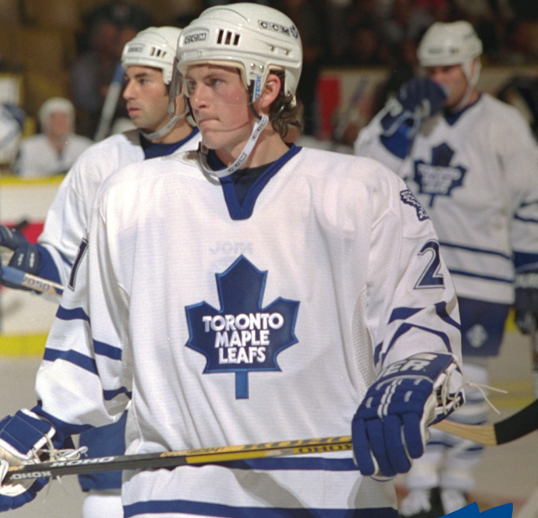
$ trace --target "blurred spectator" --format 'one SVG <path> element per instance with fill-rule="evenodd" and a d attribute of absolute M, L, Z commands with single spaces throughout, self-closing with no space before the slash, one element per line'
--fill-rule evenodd
<path fill-rule="evenodd" d="M 502 62 L 512 65 L 519 65 L 532 63 L 536 63 L 538 59 L 533 43 L 532 30 L 533 30 L 532 23 L 518 18 L 515 18 L 507 23 L 505 27 L 506 28 L 505 43 L 502 53 Z"/>
<path fill-rule="evenodd" d="M 390 59 L 390 53 L 387 46 L 383 44 L 375 28 L 369 25 L 363 25 L 355 27 L 348 52 L 346 54 L 345 63 L 349 65 L 364 66 L 376 66 L 388 64 Z"/>
<path fill-rule="evenodd" d="M 12 104 L 4 103 L 0 103 L 0 164 L 11 167 L 16 158 L 22 133 L 25 117 L 24 111 L 20 108 Z"/>
<path fill-rule="evenodd" d="M 538 3 L 534 0 L 509 0 L 509 5 L 513 10 L 516 17 L 530 21 L 538 21 Z"/>
<path fill-rule="evenodd" d="M 42 133 L 22 140 L 15 168 L 16 174 L 22 178 L 47 177 L 67 172 L 81 153 L 93 143 L 90 139 L 74 134 L 75 111 L 72 103 L 67 99 L 56 97 L 47 100 L 41 107 L 39 113 L 39 120 Z"/>
<path fill-rule="evenodd" d="M 84 25 L 86 29 L 86 34 L 91 35 L 94 27 L 104 20 L 110 22 L 119 30 L 125 27 L 130 27 L 134 30 L 134 34 L 147 28 L 152 25 L 152 17 L 148 12 L 141 8 L 134 5 L 132 0 L 110 0 L 109 2 L 99 6 L 84 17 Z M 91 36 L 86 43 L 86 47 L 80 49 L 84 51 L 91 49 Z"/>
<path fill-rule="evenodd" d="M 96 129 L 108 86 L 112 78 L 116 64 L 120 56 L 118 50 L 120 35 L 120 31 L 114 23 L 103 19 L 93 27 L 91 38 L 91 49 L 80 56 L 71 67 L 70 74 L 70 95 L 79 115 L 79 123 L 77 127 L 77 132 L 88 137 L 93 137 Z"/>
<path fill-rule="evenodd" d="M 434 21 L 432 15 L 425 9 L 418 8 L 411 0 L 393 0 L 392 6 L 387 17 L 381 20 L 380 24 L 381 32 L 384 37 L 390 45 L 397 45 L 406 39 L 410 39 L 416 41 L 420 39 L 424 32 Z"/>
<path fill-rule="evenodd" d="M 300 81 L 298 85 L 297 94 L 304 106 L 304 134 L 313 136 L 317 131 L 317 120 L 315 108 L 317 82 L 324 57 L 328 50 L 328 40 L 323 38 L 329 37 L 326 27 L 326 15 L 323 0 L 282 0 L 278 8 L 287 15 L 296 25 L 301 37 L 303 49 L 303 67 Z"/>

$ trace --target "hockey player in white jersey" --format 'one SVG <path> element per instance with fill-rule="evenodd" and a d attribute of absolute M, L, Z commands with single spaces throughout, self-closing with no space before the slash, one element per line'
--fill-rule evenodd
<path fill-rule="evenodd" d="M 81 248 L 48 341 L 36 385 L 39 404 L 0 421 L 1 465 L 35 460 L 47 439 L 57 447 L 69 435 L 117 421 L 127 408 L 126 440 L 127 454 L 352 434 L 353 454 L 342 452 L 148 471 L 134 470 L 123 472 L 122 497 L 125 517 L 264 516 L 339 516 L 397 518 L 396 499 L 391 477 L 409 469 L 413 458 L 421 456 L 428 424 L 445 417 L 461 403 L 460 342 L 457 301 L 451 278 L 441 258 L 432 222 L 400 178 L 374 160 L 285 145 L 284 138 L 290 126 L 299 124 L 300 109 L 294 98 L 303 60 L 299 32 L 288 17 L 274 9 L 256 4 L 241 3 L 210 8 L 182 31 L 177 55 L 191 112 L 201 132 L 203 145 L 199 152 L 186 152 L 126 166 L 102 185 L 93 208 L 89 234 Z M 44 482 L 37 480 L 25 486 L 0 487 L 0 509 L 14 508 L 33 498 Z"/>
<path fill-rule="evenodd" d="M 377 159 L 399 173 L 431 217 L 440 241 L 441 252 L 453 277 L 458 295 L 462 324 L 464 369 L 471 380 L 483 384 L 487 382 L 487 358 L 498 354 L 509 308 L 514 302 L 514 284 L 515 290 L 516 323 L 527 334 L 538 316 L 538 283 L 532 282 L 538 272 L 538 171 L 537 148 L 528 125 L 515 109 L 477 90 L 482 45 L 469 22 L 459 21 L 452 23 L 435 23 L 425 34 L 418 48 L 418 58 L 426 73 L 426 77 L 416 78 L 405 84 L 401 90 L 359 135 L 355 145 L 356 154 Z M 435 518 L 452 512 L 466 504 L 466 494 L 474 485 L 473 471 L 481 456 L 482 448 L 435 430 L 424 456 L 415 464 L 406 479 L 410 492 L 402 504 L 402 515 L 420 518 Z M 467 392 L 467 404 L 450 418 L 469 424 L 482 424 L 487 418 L 488 408 L 480 391 L 472 389 Z"/>
<path fill-rule="evenodd" d="M 72 265 L 88 224 L 90 211 L 99 185 L 118 169 L 128 164 L 184 150 L 196 149 L 200 140 L 199 132 L 188 123 L 185 117 L 186 105 L 182 95 L 175 98 L 174 110 L 169 110 L 172 73 L 180 29 L 172 27 L 151 27 L 137 34 L 135 38 L 126 44 L 122 56 L 122 65 L 125 71 L 125 87 L 123 92 L 130 118 L 138 129 L 115 135 L 93 146 L 81 156 L 62 183 L 47 215 L 45 226 L 37 246 L 28 243 L 21 234 L 0 226 L 0 244 L 14 249 L 11 265 L 42 277 L 67 284 Z M 123 516 L 120 498 L 121 472 L 80 476 L 81 487 L 88 492 L 83 509 L 83 518 L 118 517 Z M 89 448 L 89 456 L 99 456 L 124 453 L 124 417 L 118 424 L 93 430 L 81 436 L 81 443 Z"/>

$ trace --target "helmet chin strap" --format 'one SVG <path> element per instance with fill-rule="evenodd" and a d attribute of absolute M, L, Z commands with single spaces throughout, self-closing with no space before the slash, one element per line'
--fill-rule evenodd
<path fill-rule="evenodd" d="M 146 139 L 151 140 L 159 139 L 169 133 L 180 119 L 187 113 L 176 115 L 172 116 L 171 120 L 164 126 L 161 129 L 151 133 L 146 133 L 140 130 L 140 132 Z"/>
<path fill-rule="evenodd" d="M 256 120 L 251 134 L 249 139 L 239 156 L 230 166 L 225 169 L 215 171 L 208 165 L 207 157 L 209 150 L 203 143 L 200 143 L 199 152 L 201 166 L 206 174 L 220 178 L 227 176 L 238 170 L 251 154 L 258 139 L 263 130 L 269 121 L 269 118 L 265 115 L 261 115 L 259 119 Z"/>
<path fill-rule="evenodd" d="M 462 69 L 468 81 L 468 85 L 464 95 L 462 99 L 458 104 L 453 110 L 453 112 L 457 113 L 468 105 L 470 98 L 475 87 L 478 81 L 481 65 L 479 61 L 475 58 L 468 66 L 462 65 Z M 474 69 L 472 69 L 473 61 L 474 63 Z"/>

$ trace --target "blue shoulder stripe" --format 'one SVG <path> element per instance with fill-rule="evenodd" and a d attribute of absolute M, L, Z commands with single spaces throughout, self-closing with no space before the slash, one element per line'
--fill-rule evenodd
<path fill-rule="evenodd" d="M 73 364 L 93 374 L 98 375 L 95 360 L 74 350 L 63 351 L 55 350 L 57 349 L 46 348 L 44 354 L 43 359 L 49 361 L 64 360 Z"/>
<path fill-rule="evenodd" d="M 138 515 L 142 515 L 174 513 L 190 515 L 233 518 L 310 518 L 314 517 L 319 518 L 398 518 L 398 513 L 396 509 L 390 508 L 337 509 L 323 508 L 280 508 L 274 507 L 270 508 L 262 507 L 233 506 L 188 500 L 151 500 L 124 506 L 124 518 L 130 518 Z"/>
<path fill-rule="evenodd" d="M 90 319 L 83 309 L 79 307 L 74 309 L 69 309 L 65 308 L 60 305 L 57 311 L 56 316 L 57 318 L 68 321 L 71 320 L 84 320 L 90 323 Z"/>

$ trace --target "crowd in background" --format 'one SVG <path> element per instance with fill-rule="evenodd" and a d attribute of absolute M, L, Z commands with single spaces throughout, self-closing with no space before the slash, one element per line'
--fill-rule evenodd
<path fill-rule="evenodd" d="M 436 21 L 452 21 L 464 19 L 472 23 L 484 46 L 483 63 L 490 64 L 524 65 L 538 63 L 538 3 L 524 0 L 258 0 L 286 13 L 296 24 L 302 37 L 304 53 L 304 66 L 297 94 L 304 104 L 305 135 L 316 135 L 318 126 L 316 107 L 316 87 L 321 70 L 326 66 L 355 67 L 384 67 L 391 71 L 391 78 L 384 88 L 392 90 L 413 76 L 416 70 L 416 47 L 426 29 Z M 154 13 L 139 6 L 135 0 L 111 0 L 83 16 L 76 37 L 76 58 L 69 66 L 69 97 L 76 109 L 76 133 L 94 140 L 97 131 L 104 102 L 124 45 L 139 31 L 156 24 Z M 184 11 L 167 24 L 183 28 L 204 9 L 213 5 L 232 3 L 225 0 L 201 0 L 192 11 Z M 126 120 L 125 102 L 119 97 L 115 119 Z"/>

